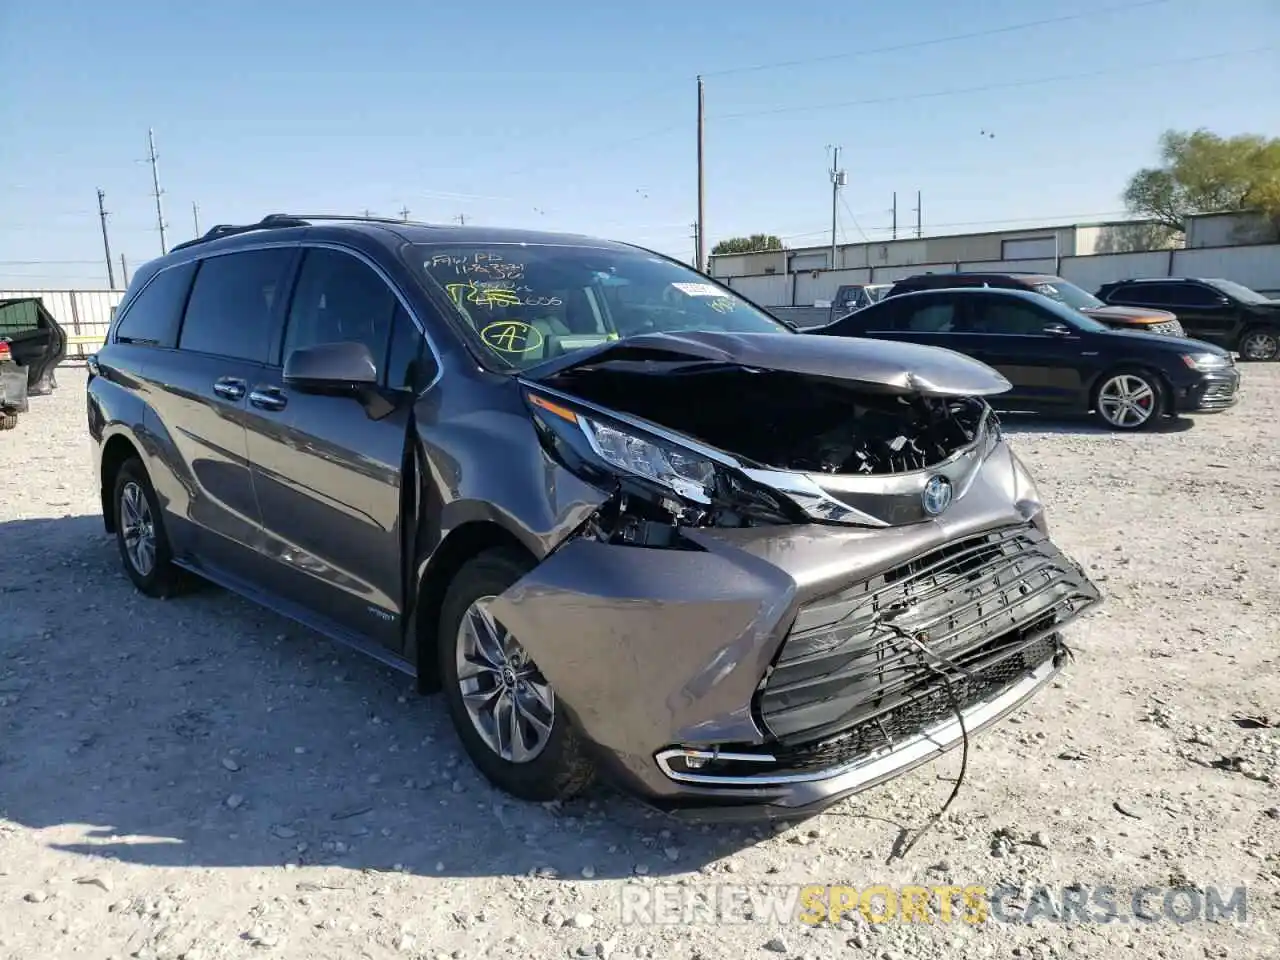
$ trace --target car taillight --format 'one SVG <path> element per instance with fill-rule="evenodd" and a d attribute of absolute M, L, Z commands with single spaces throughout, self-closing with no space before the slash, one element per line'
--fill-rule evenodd
<path fill-rule="evenodd" d="M 8 343 L 4 341 L 0 341 L 0 362 L 3 362 L 12 360 L 12 354 Z"/>

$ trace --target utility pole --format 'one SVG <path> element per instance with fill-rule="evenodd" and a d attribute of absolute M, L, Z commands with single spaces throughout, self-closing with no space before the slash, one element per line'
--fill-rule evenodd
<path fill-rule="evenodd" d="M 917 190 L 917 203 L 914 209 L 916 216 L 916 238 L 922 238 L 922 212 L 921 191 Z"/>
<path fill-rule="evenodd" d="M 99 188 L 97 192 L 99 212 L 104 248 L 104 252 L 109 284 L 110 289 L 116 289 L 106 221 L 107 213 L 104 208 L 104 191 Z"/>
<path fill-rule="evenodd" d="M 200 236 L 199 214 L 198 205 L 194 200 L 192 203 L 192 211 L 194 228 L 196 237 Z"/>
<path fill-rule="evenodd" d="M 406 205 L 401 207 L 400 214 L 403 221 L 407 222 L 409 217 L 410 212 Z"/>
<path fill-rule="evenodd" d="M 897 201 L 896 190 L 893 194 L 892 215 L 892 239 L 897 239 Z"/>
<path fill-rule="evenodd" d="M 701 244 L 700 243 L 700 233 L 698 225 L 695 221 L 691 226 L 692 231 L 691 236 L 694 243 L 694 260 L 693 265 L 698 269 L 698 258 L 700 255 Z"/>
<path fill-rule="evenodd" d="M 167 253 L 166 226 L 164 221 L 162 201 L 162 191 L 159 184 L 157 157 L 155 147 L 153 130 L 149 128 L 148 132 L 149 152 L 149 160 L 152 169 L 154 194 L 155 198 L 162 256 Z"/>
<path fill-rule="evenodd" d="M 371 215 L 370 211 L 367 207 L 363 212 L 363 216 L 368 219 Z"/>
<path fill-rule="evenodd" d="M 465 226 L 466 221 L 465 214 L 460 214 L 453 219 L 462 226 Z"/>
<path fill-rule="evenodd" d="M 697 269 L 700 273 L 706 269 L 706 259 L 704 253 L 705 219 L 705 102 L 703 78 L 699 75 L 697 81 L 697 201 L 698 205 L 697 216 L 696 245 Z"/>
<path fill-rule="evenodd" d="M 846 172 L 839 167 L 840 146 L 832 146 L 832 166 L 830 172 L 832 184 L 832 210 L 830 256 L 830 269 L 837 270 L 837 226 L 839 190 L 847 181 Z"/>
<path fill-rule="evenodd" d="M 129 281 L 129 275 L 125 255 L 121 252 L 120 257 L 122 276 L 126 288 L 128 287 Z"/>

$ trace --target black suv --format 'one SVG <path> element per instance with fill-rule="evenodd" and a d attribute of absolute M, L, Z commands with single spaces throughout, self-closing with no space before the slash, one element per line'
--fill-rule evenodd
<path fill-rule="evenodd" d="M 1242 360 L 1261 361 L 1280 359 L 1280 301 L 1268 298 L 1238 283 L 1223 279 L 1181 278 L 1156 278 L 1117 281 L 1105 284 L 1097 291 L 1097 296 L 1108 304 L 1157 308 L 1175 313 L 1188 336 L 1207 341 L 1238 352 Z"/>

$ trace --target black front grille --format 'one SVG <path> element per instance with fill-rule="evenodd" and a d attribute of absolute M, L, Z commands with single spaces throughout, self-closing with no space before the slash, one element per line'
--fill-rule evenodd
<path fill-rule="evenodd" d="M 947 671 L 963 707 L 985 698 L 1006 669 L 1018 675 L 1051 655 L 1039 646 L 1055 633 L 1057 626 L 1100 597 L 1090 580 L 1037 529 L 1028 524 L 954 542 L 802 608 L 776 662 L 758 691 L 756 707 L 760 720 L 773 742 L 772 752 L 849 733 L 873 720 L 887 726 L 895 740 L 940 717 L 935 695 L 943 692 L 941 679 L 930 665 Z M 942 659 L 981 677 L 960 683 L 962 675 Z"/>

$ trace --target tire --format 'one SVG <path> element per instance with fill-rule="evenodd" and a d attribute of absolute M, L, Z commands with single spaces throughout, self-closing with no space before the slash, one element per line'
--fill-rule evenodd
<path fill-rule="evenodd" d="M 180 593 L 185 583 L 183 572 L 172 563 L 172 553 L 159 503 L 144 466 L 138 458 L 132 457 L 123 463 L 116 474 L 112 495 L 117 545 L 126 574 L 140 592 L 154 598 L 167 598 Z M 151 564 L 145 565 L 130 545 L 138 539 L 132 535 L 140 527 L 143 540 L 149 527 L 151 547 Z"/>
<path fill-rule="evenodd" d="M 0 431 L 9 430 L 16 428 L 18 421 L 18 413 L 7 413 L 5 414 L 0 414 Z"/>
<path fill-rule="evenodd" d="M 467 655 L 469 646 L 482 622 L 498 630 L 498 639 L 491 638 L 490 653 L 496 652 L 493 644 L 515 641 L 494 619 L 481 612 L 485 599 L 499 596 L 534 566 L 521 552 L 499 547 L 477 555 L 460 569 L 448 587 L 441 610 L 437 646 L 440 678 L 452 721 L 470 760 L 495 787 L 519 799 L 536 802 L 568 799 L 584 790 L 594 780 L 594 768 L 584 743 L 537 668 L 517 644 L 503 653 L 509 659 L 500 671 L 484 669 L 461 678 L 459 659 L 478 664 L 482 658 Z M 481 721 L 473 719 L 462 690 L 464 682 L 470 687 L 498 691 L 501 683 L 515 693 L 491 697 L 491 702 L 525 704 L 514 733 L 527 755 L 522 758 L 504 757 L 492 731 L 482 734 Z M 541 737 L 527 718 L 535 714 L 544 723 L 549 718 L 549 733 Z M 507 745 L 515 744 L 511 729 L 504 724 Z M 499 715 L 516 716 L 509 706 Z M 544 694 L 541 700 L 532 694 L 535 689 Z M 464 619 L 471 629 L 464 632 Z"/>
<path fill-rule="evenodd" d="M 1163 382 L 1158 376 L 1138 368 L 1122 368 L 1109 371 L 1100 377 L 1093 396 L 1092 408 L 1099 421 L 1109 429 L 1130 432 L 1152 429 L 1162 420 L 1166 407 L 1166 393 Z M 1137 420 L 1135 414 L 1143 409 L 1147 410 L 1145 419 Z M 1125 396 L 1132 406 L 1122 406 Z"/>
<path fill-rule="evenodd" d="M 1237 348 L 1242 361 L 1256 362 L 1273 361 L 1280 359 L 1280 330 L 1268 327 L 1252 327 L 1243 332 Z"/>

